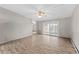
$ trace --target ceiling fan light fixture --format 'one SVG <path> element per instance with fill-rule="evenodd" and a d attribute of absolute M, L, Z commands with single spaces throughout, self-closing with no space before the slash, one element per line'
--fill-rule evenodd
<path fill-rule="evenodd" d="M 47 14 L 43 11 L 38 11 L 37 14 L 38 18 L 41 18 Z"/>
<path fill-rule="evenodd" d="M 42 16 L 38 16 L 38 18 L 42 18 Z"/>

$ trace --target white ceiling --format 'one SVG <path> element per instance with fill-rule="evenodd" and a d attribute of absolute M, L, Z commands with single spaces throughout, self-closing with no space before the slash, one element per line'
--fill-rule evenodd
<path fill-rule="evenodd" d="M 26 17 L 28 17 L 32 19 L 33 20 L 37 20 L 38 22 L 39 19 L 42 20 L 47 20 L 60 18 L 69 17 L 71 16 L 73 12 L 76 5 L 70 4 L 0 4 L 0 7 L 2 7 L 14 12 L 15 12 Z M 42 17 L 42 18 L 38 18 L 36 14 L 39 9 L 40 11 L 40 9 L 44 10 L 47 15 L 47 16 Z"/>

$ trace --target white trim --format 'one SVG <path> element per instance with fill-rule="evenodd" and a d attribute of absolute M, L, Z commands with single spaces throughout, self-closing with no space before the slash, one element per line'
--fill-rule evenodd
<path fill-rule="evenodd" d="M 0 44 L 2 44 L 12 41 L 21 39 L 27 37 L 32 36 L 32 33 L 27 34 L 29 35 L 25 35 L 18 38 L 13 38 L 15 39 L 5 41 L 5 39 L 2 43 L 1 41 Z"/>

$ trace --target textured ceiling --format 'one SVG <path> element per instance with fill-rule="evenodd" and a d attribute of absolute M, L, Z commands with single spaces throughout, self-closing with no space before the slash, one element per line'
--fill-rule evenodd
<path fill-rule="evenodd" d="M 19 14 L 32 19 L 33 20 L 37 20 L 38 22 L 39 19 L 42 20 L 47 20 L 60 18 L 69 17 L 71 16 L 73 12 L 76 5 L 68 4 L 6 4 L 8 5 L 4 4 L 1 4 L 0 7 L 2 7 L 14 12 L 18 13 Z M 36 14 L 38 10 L 39 12 L 40 9 L 44 10 L 47 15 L 47 16 L 42 17 L 42 18 L 38 18 Z"/>

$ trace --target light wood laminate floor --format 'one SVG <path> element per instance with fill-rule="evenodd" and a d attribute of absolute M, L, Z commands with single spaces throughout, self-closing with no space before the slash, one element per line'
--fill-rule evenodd
<path fill-rule="evenodd" d="M 14 53 L 12 54 L 18 53 L 20 53 L 23 54 L 21 53 L 26 54 L 71 54 L 75 53 L 75 50 L 71 43 L 69 39 L 61 38 L 56 37 L 47 35 L 40 35 L 36 34 L 22 39 L 19 39 L 14 41 L 8 42 L 4 44 L 1 44 L 0 47 L 0 53 Z"/>

